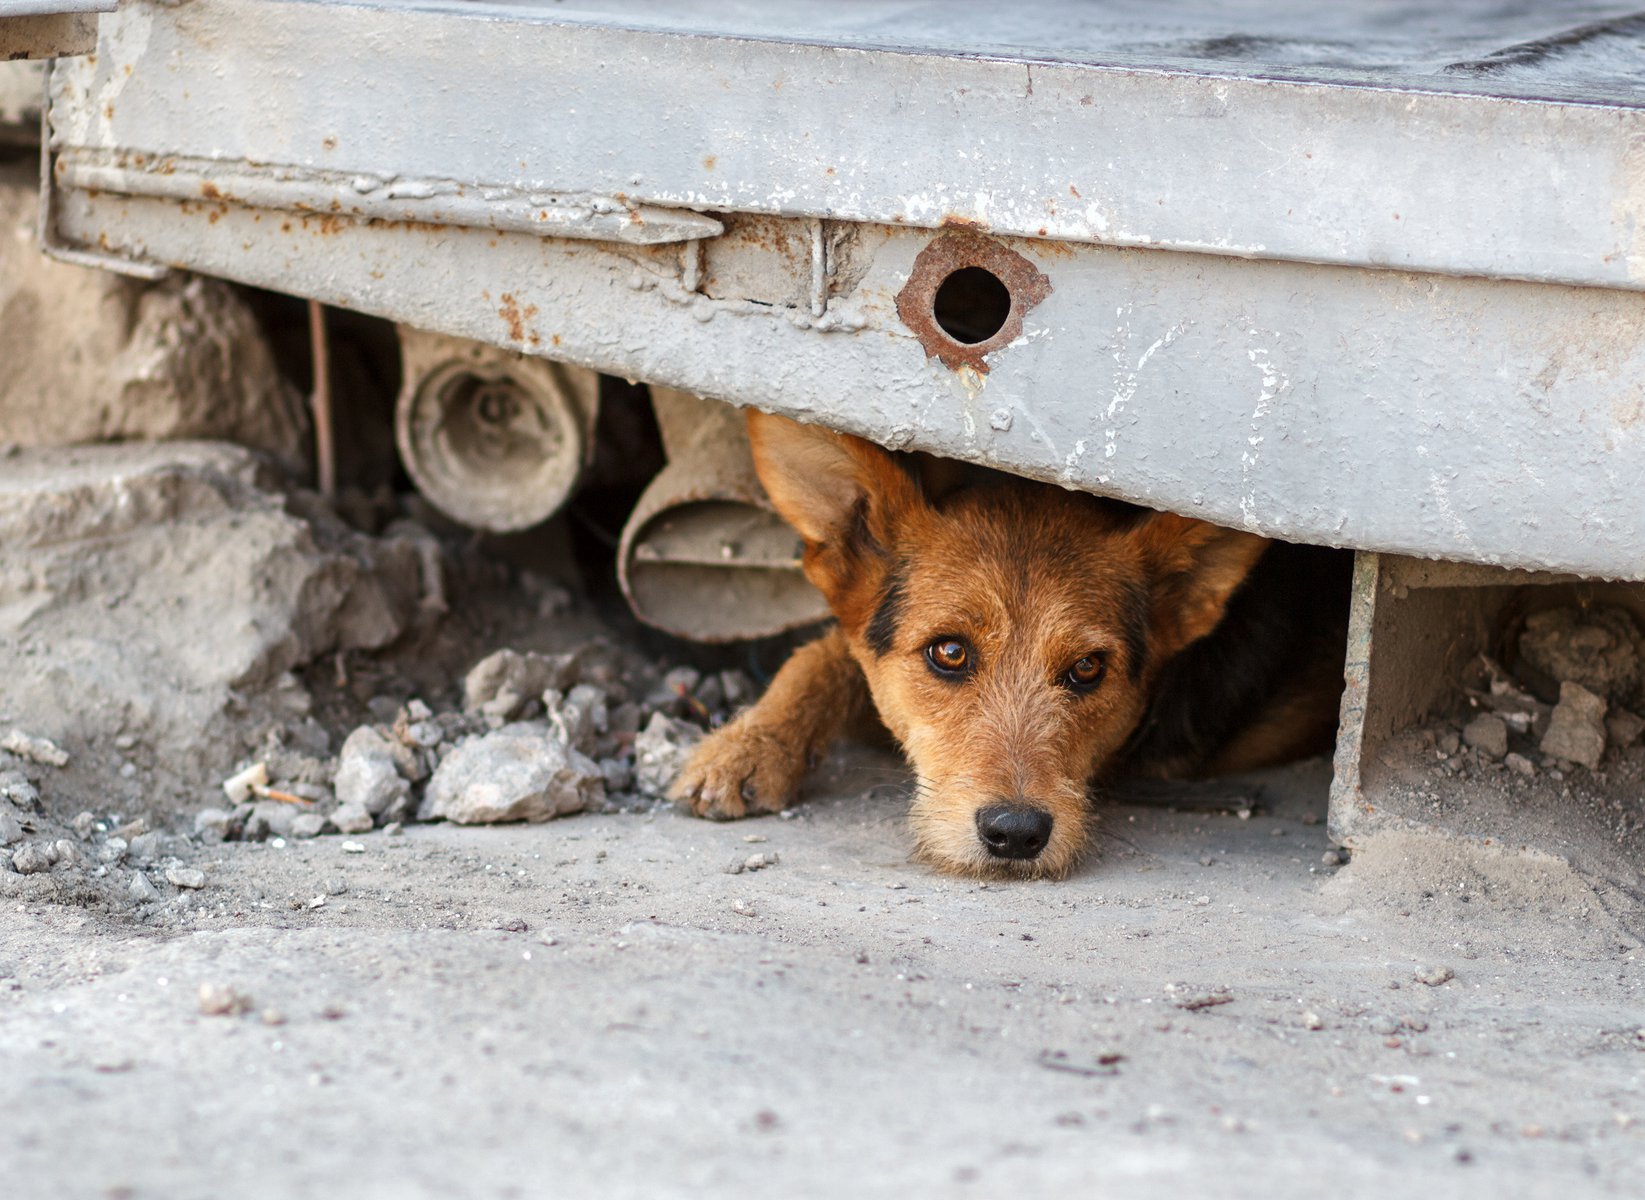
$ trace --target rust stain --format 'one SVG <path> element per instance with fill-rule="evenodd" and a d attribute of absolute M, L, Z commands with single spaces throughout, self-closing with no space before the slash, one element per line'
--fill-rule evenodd
<path fill-rule="evenodd" d="M 899 317 L 916 336 L 927 354 L 955 371 L 966 366 L 983 375 L 990 371 L 984 356 L 1011 343 L 1022 334 L 1024 316 L 1053 291 L 1050 281 L 1028 259 L 1000 242 L 967 230 L 953 230 L 937 237 L 917 255 L 910 277 L 895 299 Z M 1002 326 L 987 339 L 973 343 L 959 342 L 938 324 L 935 312 L 936 292 L 957 271 L 973 267 L 988 271 L 1005 286 L 1011 297 L 1010 309 Z"/>
<path fill-rule="evenodd" d="M 939 223 L 939 228 L 950 229 L 980 231 L 986 228 L 983 223 L 975 219 L 950 213 L 944 215 Z"/>
<path fill-rule="evenodd" d="M 336 149 L 338 141 L 335 135 L 330 135 L 323 139 L 322 145 L 327 151 Z"/>
<path fill-rule="evenodd" d="M 705 169 L 712 172 L 716 167 L 717 163 L 717 156 L 709 155 L 702 160 L 702 164 Z"/>
<path fill-rule="evenodd" d="M 223 194 L 217 186 L 209 181 L 203 181 L 200 185 L 200 189 L 201 195 L 207 199 L 214 200 L 219 200 L 223 199 Z"/>
<path fill-rule="evenodd" d="M 115 109 L 112 103 L 105 104 L 103 112 L 105 119 L 112 120 L 115 113 Z"/>
<path fill-rule="evenodd" d="M 560 346 L 562 340 L 559 334 L 551 335 L 551 344 L 556 347 Z"/>
<path fill-rule="evenodd" d="M 528 342 L 534 345 L 540 342 L 539 336 L 534 332 L 527 333 L 526 324 L 537 316 L 539 311 L 536 305 L 529 305 L 522 309 L 513 293 L 506 292 L 501 295 L 501 304 L 497 312 L 507 325 L 511 339 L 516 342 Z"/>
<path fill-rule="evenodd" d="M 211 211 L 208 215 L 208 223 L 214 225 L 220 220 L 225 210 L 221 209 Z"/>

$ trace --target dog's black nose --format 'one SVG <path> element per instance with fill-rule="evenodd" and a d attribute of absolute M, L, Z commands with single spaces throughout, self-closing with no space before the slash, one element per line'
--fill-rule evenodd
<path fill-rule="evenodd" d="M 1053 826 L 1052 815 L 1041 809 L 1018 803 L 993 804 L 976 812 L 976 820 L 979 836 L 992 857 L 1022 860 L 1036 858 L 1047 845 Z"/>

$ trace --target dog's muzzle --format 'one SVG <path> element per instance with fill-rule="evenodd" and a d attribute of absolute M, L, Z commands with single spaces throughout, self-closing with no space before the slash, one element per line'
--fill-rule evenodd
<path fill-rule="evenodd" d="M 978 836 L 991 856 L 1010 860 L 1027 860 L 1035 858 L 1043 851 L 1049 842 L 1054 823 L 1051 814 L 1042 809 L 1021 803 L 1005 803 L 988 806 L 978 811 L 976 817 Z"/>

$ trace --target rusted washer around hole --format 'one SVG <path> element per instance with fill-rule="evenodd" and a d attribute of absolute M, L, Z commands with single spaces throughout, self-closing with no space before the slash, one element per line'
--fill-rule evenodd
<path fill-rule="evenodd" d="M 916 334 L 928 357 L 935 357 L 952 370 L 967 366 L 980 373 L 989 372 L 984 356 L 1014 341 L 1022 332 L 1024 316 L 1053 291 L 1049 279 L 1022 255 L 993 240 L 970 232 L 950 231 L 930 242 L 916 257 L 910 279 L 897 296 L 897 312 L 904 323 Z M 936 310 L 939 291 L 950 278 L 969 268 L 979 269 L 996 278 L 1009 294 L 1010 304 L 1002 324 L 985 339 L 973 342 L 957 340 L 939 324 Z"/>

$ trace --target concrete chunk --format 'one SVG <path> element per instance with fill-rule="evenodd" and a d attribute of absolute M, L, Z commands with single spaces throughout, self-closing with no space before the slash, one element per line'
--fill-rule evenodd
<path fill-rule="evenodd" d="M 1580 684 L 1567 681 L 1561 684 L 1559 701 L 1554 710 L 1549 726 L 1540 743 L 1543 753 L 1583 765 L 1593 770 L 1598 767 L 1606 747 L 1605 700 Z"/>
<path fill-rule="evenodd" d="M 431 779 L 419 815 L 420 819 L 445 819 L 464 824 L 516 821 L 540 821 L 583 810 L 604 797 L 603 775 L 598 765 L 576 750 L 549 736 L 541 726 L 515 725 L 461 743 L 442 762 Z"/>
<path fill-rule="evenodd" d="M 1474 717 L 1462 730 L 1462 739 L 1466 744 L 1494 760 L 1501 760 L 1508 752 L 1508 727 L 1501 717 L 1494 714 L 1483 713 Z"/>

